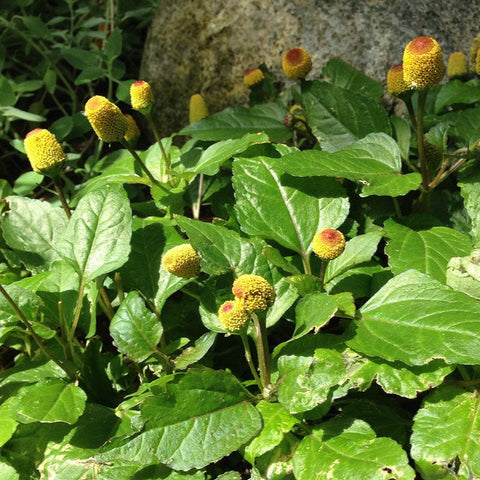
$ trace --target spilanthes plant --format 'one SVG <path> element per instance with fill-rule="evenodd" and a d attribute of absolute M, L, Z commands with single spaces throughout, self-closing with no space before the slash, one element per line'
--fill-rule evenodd
<path fill-rule="evenodd" d="M 128 124 L 127 120 L 119 108 L 105 97 L 99 95 L 95 95 L 89 99 L 85 105 L 85 114 L 90 124 L 100 140 L 109 143 L 122 141 L 128 128 Z"/>
<path fill-rule="evenodd" d="M 143 80 L 139 80 L 131 84 L 130 91 L 130 95 L 132 108 L 139 111 L 143 113 L 149 113 L 155 101 L 154 95 L 151 87 L 149 83 Z"/>
<path fill-rule="evenodd" d="M 209 111 L 208 106 L 204 98 L 201 94 L 197 93 L 190 96 L 189 109 L 189 122 L 192 123 L 199 121 L 205 118 L 209 115 Z"/>
<path fill-rule="evenodd" d="M 128 125 L 127 131 L 125 133 L 124 137 L 127 142 L 131 145 L 134 146 L 141 134 L 141 132 L 135 120 L 132 115 L 128 114 L 125 114 L 125 118 L 127 119 Z"/>
<path fill-rule="evenodd" d="M 245 85 L 250 88 L 258 84 L 264 80 L 265 76 L 263 72 L 260 68 L 251 68 L 246 71 L 244 75 L 243 80 Z"/>
<path fill-rule="evenodd" d="M 162 267 L 170 273 L 176 276 L 184 278 L 193 278 L 198 276 L 200 272 L 200 257 L 190 244 L 181 244 L 167 251 L 162 258 Z"/>
<path fill-rule="evenodd" d="M 306 50 L 300 47 L 296 47 L 288 50 L 284 55 L 282 59 L 282 68 L 288 79 L 304 79 L 310 71 L 312 67 L 312 62 L 310 56 Z"/>
<path fill-rule="evenodd" d="M 466 55 L 462 52 L 458 51 L 450 54 L 448 58 L 447 69 L 447 75 L 449 79 L 457 78 L 461 78 L 465 76 L 468 72 Z"/>
<path fill-rule="evenodd" d="M 411 94 L 413 91 L 412 87 L 405 82 L 404 78 L 403 67 L 403 62 L 390 68 L 387 73 L 387 90 L 391 95 L 401 97 L 406 94 Z"/>

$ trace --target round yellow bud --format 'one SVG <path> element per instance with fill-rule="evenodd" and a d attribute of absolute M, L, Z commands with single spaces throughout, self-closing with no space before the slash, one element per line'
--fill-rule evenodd
<path fill-rule="evenodd" d="M 244 77 L 244 84 L 249 87 L 252 87 L 257 84 L 263 81 L 264 77 L 264 75 L 263 71 L 259 68 L 253 68 L 246 71 Z"/>
<path fill-rule="evenodd" d="M 200 272 L 200 258 L 199 256 L 190 244 L 182 244 L 168 250 L 163 256 L 162 261 L 162 267 L 171 274 L 184 278 L 192 278 L 197 276 Z"/>
<path fill-rule="evenodd" d="M 189 106 L 189 122 L 193 123 L 202 119 L 208 116 L 209 112 L 208 107 L 202 95 L 198 94 L 191 95 Z"/>
<path fill-rule="evenodd" d="M 469 52 L 470 69 L 472 72 L 476 72 L 476 62 L 478 50 L 480 47 L 480 34 L 478 34 L 474 39 L 472 42 Z"/>
<path fill-rule="evenodd" d="M 310 57 L 307 51 L 300 47 L 296 47 L 288 50 L 284 55 L 282 61 L 282 67 L 285 74 L 288 78 L 295 79 L 304 79 L 310 71 L 312 67 L 312 62 Z"/>
<path fill-rule="evenodd" d="M 466 55 L 462 52 L 458 51 L 451 54 L 448 59 L 447 70 L 447 77 L 452 78 L 461 77 L 467 74 L 467 62 Z"/>
<path fill-rule="evenodd" d="M 140 80 L 133 83 L 130 88 L 131 106 L 132 104 L 133 109 L 141 111 L 146 110 L 151 108 L 154 102 L 154 97 L 152 89 L 149 83 Z"/>
<path fill-rule="evenodd" d="M 338 257 L 344 251 L 345 245 L 345 238 L 342 232 L 334 229 L 325 229 L 316 233 L 312 242 L 312 250 L 321 260 L 332 260 Z"/>
<path fill-rule="evenodd" d="M 421 89 L 430 88 L 436 85 L 442 80 L 444 73 L 444 67 L 443 54 L 437 41 L 430 37 L 418 37 L 408 43 L 404 51 L 403 60 L 403 74 L 406 84 L 416 89 Z"/>
<path fill-rule="evenodd" d="M 138 138 L 139 138 L 141 133 L 139 128 L 134 118 L 129 114 L 124 114 L 125 118 L 126 118 L 128 123 L 128 127 L 124 137 L 127 142 L 131 143 L 135 143 Z"/>
<path fill-rule="evenodd" d="M 85 113 L 92 127 L 100 140 L 110 143 L 123 140 L 128 128 L 128 122 L 120 109 L 106 98 L 102 96 L 96 95 L 88 100 L 85 106 Z"/>
<path fill-rule="evenodd" d="M 238 301 L 240 301 L 247 312 L 251 312 L 268 309 L 275 302 L 275 290 L 266 279 L 258 275 L 250 274 L 245 274 L 238 277 L 233 284 L 232 291 Z"/>
<path fill-rule="evenodd" d="M 411 87 L 404 81 L 403 72 L 403 64 L 401 63 L 390 68 L 387 73 L 387 88 L 389 93 L 394 96 L 400 96 L 405 93 L 411 91 Z"/>
<path fill-rule="evenodd" d="M 246 324 L 249 319 L 249 313 L 245 309 L 243 303 L 237 300 L 232 301 L 227 301 L 222 304 L 219 309 L 218 314 L 223 328 L 227 330 L 234 331 L 239 330 Z"/>
<path fill-rule="evenodd" d="M 29 132 L 26 136 L 24 142 L 25 151 L 34 171 L 40 173 L 50 176 L 54 176 L 58 174 L 63 164 L 67 157 L 58 141 L 52 133 L 45 129 L 38 128 Z"/>

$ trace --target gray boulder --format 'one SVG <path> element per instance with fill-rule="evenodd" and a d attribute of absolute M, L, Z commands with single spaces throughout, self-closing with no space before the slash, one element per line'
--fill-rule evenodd
<path fill-rule="evenodd" d="M 315 78 L 329 59 L 339 57 L 384 83 L 388 68 L 401 61 L 405 45 L 416 36 L 425 35 L 434 37 L 441 44 L 446 60 L 453 51 L 461 50 L 467 54 L 472 40 L 480 31 L 480 0 L 465 1 L 451 0 L 422 1 L 418 0 L 214 0 L 163 0 L 153 21 L 144 48 L 140 76 L 151 83 L 157 99 L 153 114 L 163 135 L 168 135 L 188 124 L 188 106 L 190 95 L 200 92 L 205 98 L 212 114 L 229 106 L 246 105 L 248 100 L 248 88 L 242 83 L 245 70 L 265 63 L 278 81 L 288 83 L 281 69 L 281 60 L 285 51 L 296 46 L 302 46 L 310 53 L 314 67 L 307 78 Z"/>

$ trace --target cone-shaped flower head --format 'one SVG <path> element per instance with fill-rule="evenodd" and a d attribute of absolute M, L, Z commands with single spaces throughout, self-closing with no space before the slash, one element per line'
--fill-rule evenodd
<path fill-rule="evenodd" d="M 275 291 L 268 281 L 264 278 L 258 275 L 250 274 L 245 274 L 238 277 L 233 284 L 232 291 L 238 301 L 242 303 L 245 310 L 251 312 L 268 309 L 274 302 L 275 298 Z"/>
<path fill-rule="evenodd" d="M 288 78 L 295 79 L 304 79 L 310 71 L 312 67 L 312 62 L 310 57 L 307 51 L 300 47 L 296 47 L 288 50 L 284 55 L 282 61 L 282 67 L 285 74 Z"/>
<path fill-rule="evenodd" d="M 452 78 L 461 77 L 467 74 L 467 62 L 466 55 L 462 52 L 459 51 L 451 53 L 448 59 L 447 70 L 447 77 Z"/>
<path fill-rule="evenodd" d="M 103 96 L 96 95 L 88 100 L 85 106 L 85 113 L 92 127 L 100 140 L 110 143 L 123 140 L 128 128 L 128 121 L 118 107 Z"/>
<path fill-rule="evenodd" d="M 135 143 L 138 138 L 139 138 L 141 133 L 139 128 L 134 118 L 129 114 L 125 114 L 125 118 L 126 118 L 128 123 L 128 127 L 124 137 L 129 143 Z"/>
<path fill-rule="evenodd" d="M 387 73 L 387 88 L 389 93 L 394 96 L 400 96 L 405 93 L 411 91 L 411 87 L 404 81 L 403 72 L 403 62 L 390 68 Z"/>
<path fill-rule="evenodd" d="M 247 322 L 249 318 L 249 314 L 241 301 L 235 300 L 233 301 L 227 301 L 222 304 L 219 309 L 218 313 L 222 326 L 226 329 L 232 331 L 240 330 Z"/>
<path fill-rule="evenodd" d="M 259 68 L 253 68 L 247 70 L 244 75 L 244 84 L 249 87 L 252 87 L 257 84 L 261 82 L 262 82 L 265 77 L 263 71 Z"/>
<path fill-rule="evenodd" d="M 341 231 L 333 229 L 325 229 L 316 233 L 312 242 L 312 250 L 321 260 L 332 260 L 336 258 L 344 251 L 345 245 L 345 238 Z"/>
<path fill-rule="evenodd" d="M 171 274 L 184 278 L 192 278 L 197 276 L 200 272 L 200 258 L 199 256 L 190 244 L 182 244 L 168 250 L 164 255 L 162 259 L 162 267 Z"/>
<path fill-rule="evenodd" d="M 45 129 L 38 128 L 29 132 L 26 136 L 24 143 L 25 151 L 34 171 L 40 173 L 53 177 L 59 173 L 64 161 L 66 160 L 66 155 L 61 146 L 52 133 Z"/>
<path fill-rule="evenodd" d="M 476 61 L 478 50 L 480 47 L 480 34 L 478 34 L 474 39 L 472 42 L 469 53 L 470 70 L 473 72 L 477 71 L 476 70 Z"/>
<path fill-rule="evenodd" d="M 131 106 L 132 104 L 133 109 L 140 111 L 149 111 L 153 105 L 154 101 L 154 97 L 152 89 L 149 83 L 140 80 L 133 83 L 130 88 Z"/>
<path fill-rule="evenodd" d="M 421 89 L 430 88 L 438 84 L 442 79 L 444 72 L 444 67 L 443 54 L 437 41 L 430 37 L 421 36 L 416 38 L 408 43 L 404 51 L 403 60 L 403 65 L 404 79 L 407 84 L 416 89 Z"/>
<path fill-rule="evenodd" d="M 202 95 L 198 94 L 191 95 L 189 106 L 189 122 L 193 123 L 202 119 L 209 115 L 209 110 L 207 105 Z"/>

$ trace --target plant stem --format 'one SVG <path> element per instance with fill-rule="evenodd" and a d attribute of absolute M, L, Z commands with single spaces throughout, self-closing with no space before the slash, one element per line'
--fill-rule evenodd
<path fill-rule="evenodd" d="M 70 218 L 72 214 L 69 206 L 65 198 L 61 181 L 60 177 L 57 174 L 53 179 L 55 190 L 61 203 L 64 210 L 68 218 Z"/>
<path fill-rule="evenodd" d="M 154 185 L 158 185 L 157 181 L 141 159 L 136 152 L 128 143 L 124 138 L 120 142 L 124 148 L 126 148 L 131 154 L 134 158 L 139 164 L 142 169 L 147 176 Z"/>
<path fill-rule="evenodd" d="M 264 314 L 260 317 L 253 313 L 252 318 L 254 322 L 255 330 L 255 340 L 257 348 L 258 360 L 261 380 L 264 387 L 269 386 L 271 382 L 270 371 L 270 356 L 266 331 L 266 320 Z"/>
<path fill-rule="evenodd" d="M 398 200 L 396 197 L 392 197 L 392 199 L 397 217 L 400 219 L 404 218 L 403 217 Z"/>
<path fill-rule="evenodd" d="M 264 386 L 259 376 L 258 375 L 252 359 L 251 351 L 246 330 L 247 329 L 241 329 L 240 335 L 244 348 L 245 352 L 245 356 L 251 372 L 260 390 L 263 391 Z"/>
<path fill-rule="evenodd" d="M 79 320 L 83 304 L 83 299 L 85 287 L 85 277 L 82 275 L 80 283 L 75 312 L 67 339 L 68 343 L 72 344 L 75 333 Z"/>
<path fill-rule="evenodd" d="M 204 175 L 202 172 L 199 176 L 198 196 L 196 204 L 194 205 L 193 212 L 193 218 L 195 219 L 199 219 L 200 215 L 202 197 L 203 193 Z"/>
<path fill-rule="evenodd" d="M 311 274 L 311 270 L 310 261 L 309 255 L 305 252 L 303 250 L 301 255 L 302 257 L 302 261 L 304 269 L 305 274 Z"/>
<path fill-rule="evenodd" d="M 114 282 L 116 283 L 119 301 L 121 303 L 124 301 L 125 297 L 123 287 L 121 274 L 117 271 L 114 275 Z"/>
<path fill-rule="evenodd" d="M 108 297 L 106 290 L 104 286 L 101 286 L 99 290 L 100 297 L 102 301 L 103 309 L 105 313 L 109 319 L 111 321 L 113 317 L 115 314 L 115 312 Z"/>
<path fill-rule="evenodd" d="M 324 289 L 325 277 L 327 265 L 328 265 L 328 260 L 321 260 L 321 265 L 320 269 L 319 278 L 322 289 L 322 292 Z"/>
<path fill-rule="evenodd" d="M 418 101 L 417 114 L 416 133 L 418 154 L 420 162 L 420 168 L 422 179 L 422 187 L 426 193 L 429 189 L 430 173 L 428 163 L 426 162 L 424 146 L 423 131 L 423 120 L 427 93 L 427 89 L 423 89 L 418 92 Z"/>
<path fill-rule="evenodd" d="M 161 151 L 165 167 L 165 174 L 167 178 L 168 182 L 170 178 L 170 169 L 171 167 L 170 160 L 163 146 L 162 140 L 157 129 L 150 112 L 145 114 L 145 115 L 150 126 Z"/>
<path fill-rule="evenodd" d="M 0 283 L 0 292 L 4 297 L 10 305 L 24 325 L 44 355 L 55 363 L 69 376 L 72 381 L 76 381 L 76 375 L 49 351 L 38 336 L 29 321 L 25 316 L 16 303 Z"/>

